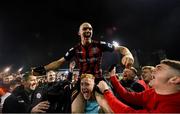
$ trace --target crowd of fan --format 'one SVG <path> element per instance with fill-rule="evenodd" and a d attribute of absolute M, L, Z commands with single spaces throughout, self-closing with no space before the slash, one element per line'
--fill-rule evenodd
<path fill-rule="evenodd" d="M 80 25 L 78 34 L 80 37 L 81 41 L 71 48 L 67 52 L 63 57 L 46 65 L 33 68 L 31 72 L 23 74 L 23 77 L 19 76 L 15 78 L 9 75 L 1 77 L 1 86 L 0 90 L 2 113 L 38 113 L 42 112 L 43 113 L 47 112 L 56 113 L 164 113 L 180 113 L 180 61 L 170 60 L 162 60 L 156 67 L 150 66 L 146 66 L 142 67 L 140 76 L 137 71 L 133 66 L 134 60 L 133 56 L 127 47 L 116 45 L 102 41 L 92 41 L 93 29 L 90 23 L 85 22 Z M 123 71 L 121 76 L 117 75 L 116 70 L 116 66 L 112 65 L 102 74 L 101 66 L 102 56 L 103 52 L 117 52 L 123 55 L 121 62 L 126 68 Z M 79 72 L 79 76 L 74 73 L 75 62 L 71 62 L 69 66 L 69 72 L 67 76 L 61 76 L 57 78 L 57 74 L 53 70 L 61 67 L 66 62 L 68 62 L 75 59 Z M 38 79 L 39 75 L 42 78 Z"/>
<path fill-rule="evenodd" d="M 1 102 L 0 106 L 1 108 L 1 112 L 52 112 L 56 112 L 71 113 L 71 104 L 77 95 L 77 93 L 73 90 L 77 90 L 79 88 L 78 83 L 80 77 L 75 73 L 73 71 L 75 64 L 70 63 L 69 72 L 67 75 L 62 74 L 57 76 L 57 72 L 51 70 L 51 71 L 47 72 L 45 76 L 34 76 L 30 73 L 27 73 L 19 75 L 0 75 L 0 83 L 1 85 L 0 90 Z M 153 81 L 154 77 L 153 72 L 155 72 L 158 67 L 150 66 L 145 66 L 141 68 L 140 74 L 133 66 L 129 69 L 125 68 L 119 76 L 116 72 L 116 65 L 112 65 L 103 73 L 104 81 L 99 83 L 105 82 L 108 86 L 108 88 L 118 100 L 130 107 L 134 110 L 141 110 L 147 106 L 139 105 L 141 103 L 132 103 L 121 95 L 122 93 L 118 93 L 117 86 L 113 82 L 112 77 L 115 78 L 117 82 L 126 89 L 126 91 L 134 93 L 141 93 L 144 91 L 148 91 L 153 89 Z M 83 80 L 87 77 L 91 80 L 90 76 L 81 77 L 81 83 L 80 81 L 81 88 L 81 92 L 83 96 L 86 101 L 85 104 L 86 104 L 84 108 L 85 112 L 92 112 L 96 110 L 96 112 L 106 112 L 101 105 L 96 102 L 94 103 L 95 100 L 92 98 L 93 94 L 89 94 L 89 97 L 90 98 L 86 98 L 88 95 L 87 91 L 84 92 L 83 89 L 84 85 Z M 176 107 L 174 111 L 180 112 L 179 108 L 180 108 L 180 99 L 174 99 L 179 103 Z M 180 71 L 180 65 L 178 62 L 174 65 L 178 74 Z M 100 87 L 98 84 L 99 93 L 103 94 L 106 92 L 100 91 L 102 88 L 100 83 Z M 27 107 L 18 106 L 25 102 Z M 85 81 L 85 83 L 91 85 L 91 82 Z M 97 90 L 93 88 L 92 92 Z M 179 95 L 179 91 L 176 93 Z M 151 97 L 150 95 L 145 97 Z M 114 109 L 113 112 L 117 112 Z M 123 109 L 118 108 L 122 111 Z M 17 103 L 22 102 L 19 104 Z M 90 74 L 85 74 L 88 75 Z M 141 101 L 136 101 L 139 102 Z"/>
<path fill-rule="evenodd" d="M 56 82 L 62 82 L 62 81 L 67 79 L 67 75 L 65 75 L 65 73 L 62 73 L 63 74 L 57 75 L 57 72 L 54 72 L 54 71 L 49 71 L 47 74 L 47 75 L 44 75 L 44 76 L 35 76 L 31 79 L 31 78 L 28 78 L 29 76 L 27 76 L 32 74 L 27 72 L 26 73 L 22 73 L 22 74 L 1 74 L 1 76 L 0 76 L 0 97 L 2 98 L 0 100 L 1 102 L 0 102 L 1 104 L 0 104 L 0 108 L 1 110 L 0 110 L 2 112 L 3 105 L 9 105 L 8 107 L 10 106 L 11 107 L 10 109 L 9 108 L 6 109 L 5 108 L 3 109 L 5 112 L 16 112 L 16 111 L 19 112 L 18 110 L 22 110 L 20 112 L 28 112 L 26 110 L 23 110 L 23 109 L 18 109 L 18 105 L 14 104 L 16 102 L 10 101 L 10 103 L 12 105 L 12 107 L 9 105 L 9 101 L 8 104 L 5 101 L 6 98 L 9 97 L 11 94 L 16 94 L 17 91 L 20 91 L 17 88 L 24 86 L 24 87 L 27 86 L 26 90 L 28 91 L 29 90 L 33 91 L 33 92 L 28 93 L 28 97 L 30 94 L 34 94 L 36 90 L 36 92 L 40 92 L 39 96 L 40 95 L 40 97 L 41 99 L 37 100 L 37 101 L 33 101 L 33 102 L 39 102 L 39 100 L 44 100 L 44 98 L 43 97 L 42 98 L 40 94 L 47 94 L 44 92 L 44 93 L 41 93 L 42 92 L 42 90 L 39 90 L 43 88 L 45 90 L 46 88 L 45 88 L 48 85 L 50 86 L 50 85 L 53 85 L 54 83 L 56 83 Z M 36 96 L 32 96 L 32 99 L 34 97 L 35 98 Z M 76 74 L 74 74 L 74 78 L 76 76 Z M 25 97 L 22 95 L 22 96 L 20 95 L 20 97 Z M 21 100 L 25 98 L 22 98 L 22 99 L 20 98 Z M 22 93 L 19 93 L 22 94 Z M 30 101 L 32 103 L 31 101 Z"/>

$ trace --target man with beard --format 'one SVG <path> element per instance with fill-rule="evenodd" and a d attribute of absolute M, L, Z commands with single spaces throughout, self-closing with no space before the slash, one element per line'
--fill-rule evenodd
<path fill-rule="evenodd" d="M 98 80 L 102 80 L 101 63 L 102 57 L 102 53 L 108 51 L 110 52 L 117 51 L 124 55 L 122 59 L 122 64 L 126 66 L 126 67 L 130 67 L 133 64 L 134 60 L 134 59 L 131 53 L 126 47 L 122 46 L 113 46 L 112 44 L 100 41 L 96 41 L 92 40 L 93 29 L 90 23 L 84 22 L 86 23 L 81 24 L 79 30 L 79 35 L 82 41 L 68 51 L 65 55 L 65 56 L 56 61 L 53 62 L 45 66 L 37 67 L 33 69 L 33 73 L 36 75 L 43 74 L 48 70 L 55 69 L 59 68 L 61 65 L 65 63 L 65 61 L 70 61 L 74 56 L 74 58 L 79 69 L 79 74 L 86 74 L 84 73 L 92 74 L 95 76 L 95 80 L 97 84 Z M 79 101 L 74 100 L 73 103 L 75 105 L 72 105 L 72 112 L 77 112 L 73 110 L 77 110 L 79 106 Z"/>
<path fill-rule="evenodd" d="M 45 112 L 44 110 L 48 109 L 49 105 L 49 103 L 47 101 L 41 102 L 34 107 L 32 109 L 31 102 L 31 98 L 32 94 L 35 89 L 37 85 L 37 81 L 36 76 L 30 75 L 32 74 L 27 73 L 26 75 L 25 73 L 23 84 L 17 87 L 13 90 L 11 95 L 10 96 L 6 98 L 5 103 L 4 101 L 2 112 L 5 113 L 21 113 L 38 112 Z"/>
<path fill-rule="evenodd" d="M 133 67 L 132 67 L 128 69 L 126 68 L 124 69 L 122 75 L 123 77 L 120 81 L 121 85 L 127 89 L 128 90 L 134 92 L 140 92 L 144 91 L 144 87 L 135 80 L 135 76 L 137 76 L 137 70 Z"/>
<path fill-rule="evenodd" d="M 13 82 L 13 76 L 11 75 L 6 75 L 8 76 L 3 76 L 2 80 L 3 78 L 1 88 L 4 94 L 1 95 L 1 104 L 2 106 L 4 102 L 7 97 L 11 94 L 10 89 L 10 84 L 12 80 Z"/>
<path fill-rule="evenodd" d="M 13 75 L 5 75 L 4 77 L 3 75 L 2 81 L 2 85 L 1 85 L 3 90 L 4 90 L 5 93 L 8 93 L 10 88 L 10 82 L 13 81 Z"/>
<path fill-rule="evenodd" d="M 107 84 L 103 81 L 101 81 L 98 85 L 99 89 L 103 92 L 104 96 L 112 110 L 116 113 L 180 113 L 180 61 L 170 60 L 162 60 L 160 64 L 156 66 L 152 73 L 153 78 L 152 82 L 153 84 L 153 88 L 144 91 L 139 93 L 133 92 L 129 92 L 124 88 L 122 86 L 117 79 L 115 73 L 112 72 L 111 76 L 111 80 L 113 85 L 120 96 L 126 100 L 128 102 L 132 104 L 143 106 L 143 109 L 136 110 L 129 106 L 128 106 L 117 99 L 109 90 L 109 88 Z"/>

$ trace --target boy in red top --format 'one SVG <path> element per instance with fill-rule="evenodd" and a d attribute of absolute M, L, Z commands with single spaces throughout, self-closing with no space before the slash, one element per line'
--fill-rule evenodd
<path fill-rule="evenodd" d="M 103 81 L 102 81 L 97 85 L 104 94 L 104 96 L 112 110 L 116 113 L 122 113 L 126 112 L 131 113 L 137 113 L 141 112 L 146 113 L 174 113 L 180 112 L 180 61 L 168 60 L 163 60 L 159 65 L 158 64 L 152 74 L 154 78 L 152 81 L 153 81 L 153 88 L 140 93 L 130 92 L 127 91 L 121 86 L 114 73 L 111 74 L 111 80 L 113 85 L 116 89 L 119 95 L 124 98 L 127 102 L 137 105 L 143 106 L 145 108 L 141 110 L 136 110 L 124 104 L 115 97 L 108 88 L 107 84 Z"/>

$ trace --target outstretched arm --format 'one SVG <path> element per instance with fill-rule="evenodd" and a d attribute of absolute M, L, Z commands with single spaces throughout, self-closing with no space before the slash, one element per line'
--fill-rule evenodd
<path fill-rule="evenodd" d="M 63 57 L 58 60 L 53 62 L 52 62 L 49 64 L 45 66 L 44 67 L 46 71 L 51 70 L 57 69 L 58 68 L 65 63 L 65 58 Z"/>
<path fill-rule="evenodd" d="M 50 70 L 54 70 L 58 68 L 66 62 L 64 61 L 68 61 L 72 59 L 75 53 L 75 49 L 73 48 L 71 48 L 65 55 L 65 56 L 60 58 L 60 59 L 50 63 L 50 64 L 47 65 L 34 68 L 32 68 L 32 71 L 34 75 L 45 75 L 46 73 L 46 71 Z"/>
<path fill-rule="evenodd" d="M 42 75 L 46 75 L 46 71 L 50 70 L 54 70 L 58 68 L 63 64 L 65 63 L 65 60 L 63 56 L 62 58 L 49 64 L 45 66 L 41 66 L 33 68 L 32 67 L 32 71 L 33 75 L 37 76 Z"/>

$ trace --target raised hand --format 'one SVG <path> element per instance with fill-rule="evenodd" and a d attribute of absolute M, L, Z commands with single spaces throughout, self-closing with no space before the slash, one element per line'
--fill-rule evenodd
<path fill-rule="evenodd" d="M 122 64 L 125 65 L 126 68 L 130 68 L 133 64 L 134 63 L 134 59 L 132 55 L 130 54 L 123 56 L 122 60 Z"/>
<path fill-rule="evenodd" d="M 109 89 L 109 87 L 105 81 L 100 81 L 97 86 L 98 86 L 99 89 L 103 94 L 105 90 Z"/>

